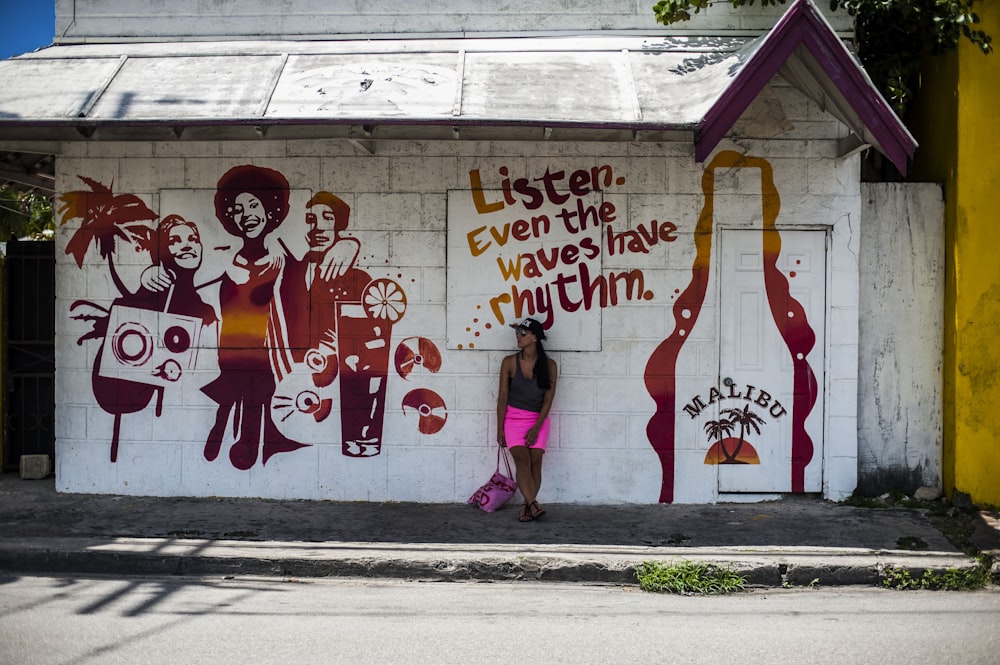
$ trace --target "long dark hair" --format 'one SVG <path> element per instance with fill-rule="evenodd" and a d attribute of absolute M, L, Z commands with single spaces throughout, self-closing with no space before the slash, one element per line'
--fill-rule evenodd
<path fill-rule="evenodd" d="M 548 363 L 548 358 L 540 339 L 535 341 L 537 358 L 535 365 L 535 376 L 537 385 L 544 390 L 551 388 L 551 380 Z"/>

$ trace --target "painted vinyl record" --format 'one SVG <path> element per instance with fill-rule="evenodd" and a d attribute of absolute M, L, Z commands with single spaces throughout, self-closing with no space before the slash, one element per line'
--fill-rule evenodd
<path fill-rule="evenodd" d="M 404 414 L 409 409 L 415 409 L 419 415 L 418 420 L 418 430 L 424 434 L 435 434 L 443 428 L 447 419 L 447 410 L 444 401 L 438 394 L 431 390 L 422 388 L 411 391 L 405 395 L 402 404 Z"/>
<path fill-rule="evenodd" d="M 423 337 L 409 337 L 402 340 L 398 346 L 395 353 L 394 362 L 397 372 L 402 378 L 407 379 L 411 372 L 420 367 L 432 373 L 438 372 L 442 364 L 442 358 L 439 350 L 431 340 Z"/>

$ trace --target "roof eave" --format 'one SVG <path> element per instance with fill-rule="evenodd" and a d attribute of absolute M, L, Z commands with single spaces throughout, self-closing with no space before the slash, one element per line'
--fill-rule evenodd
<path fill-rule="evenodd" d="M 0 139 L 7 141 L 62 141 L 86 139 L 133 140 L 188 140 L 321 138 L 384 139 L 444 139 L 567 140 L 575 138 L 610 141 L 693 141 L 696 127 L 688 123 L 650 123 L 593 121 L 585 122 L 538 119 L 480 119 L 465 117 L 443 118 L 423 118 L 347 117 L 343 118 L 285 117 L 248 117 L 240 118 L 53 119 L 0 118 Z"/>
<path fill-rule="evenodd" d="M 801 45 L 816 59 L 827 79 L 824 83 L 836 88 L 849 104 L 857 119 L 858 126 L 851 126 L 852 131 L 872 139 L 873 145 L 887 156 L 904 176 L 917 146 L 916 141 L 885 101 L 862 68 L 810 0 L 796 0 L 790 7 L 733 79 L 727 88 L 705 115 L 697 132 L 695 155 L 697 161 L 704 161 L 768 83 Z"/>

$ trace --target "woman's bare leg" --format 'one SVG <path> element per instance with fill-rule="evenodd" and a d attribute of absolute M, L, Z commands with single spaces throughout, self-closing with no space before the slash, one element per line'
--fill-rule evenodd
<path fill-rule="evenodd" d="M 529 449 L 524 446 L 512 446 L 509 449 L 515 463 L 515 474 L 518 487 L 524 499 L 524 504 L 529 504 L 534 501 L 537 494 L 534 478 L 532 471 L 532 457 Z"/>
<path fill-rule="evenodd" d="M 544 454 L 544 449 L 529 448 L 529 452 L 531 463 L 532 486 L 534 497 L 528 502 L 529 506 L 529 513 L 532 519 L 536 519 L 544 515 L 546 511 L 535 500 L 540 489 L 542 477 L 542 461 Z"/>
<path fill-rule="evenodd" d="M 543 449 L 529 448 L 531 464 L 531 472 L 534 492 L 536 499 L 541 486 L 542 480 L 542 462 L 545 451 Z"/>

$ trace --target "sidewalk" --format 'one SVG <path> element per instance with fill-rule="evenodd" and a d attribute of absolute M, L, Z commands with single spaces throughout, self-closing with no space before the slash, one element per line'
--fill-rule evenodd
<path fill-rule="evenodd" d="M 887 566 L 918 571 L 973 567 L 976 562 L 954 548 L 921 511 L 900 508 L 876 509 L 851 507 L 804 496 L 756 504 L 591 506 L 547 504 L 548 513 L 537 522 L 519 523 L 514 502 L 492 515 L 463 504 L 365 503 L 219 498 L 160 498 L 56 493 L 53 480 L 23 480 L 13 473 L 0 475 L 0 570 L 18 573 L 238 575 L 310 577 L 351 576 L 446 580 L 471 579 L 635 583 L 634 568 L 641 561 L 683 559 L 727 564 L 746 576 L 749 583 L 763 586 L 808 585 L 878 584 L 879 571 Z M 1000 554 L 1000 524 L 996 514 L 984 514 L 980 548 Z M 918 550 L 900 549 L 900 538 L 925 546 Z"/>

